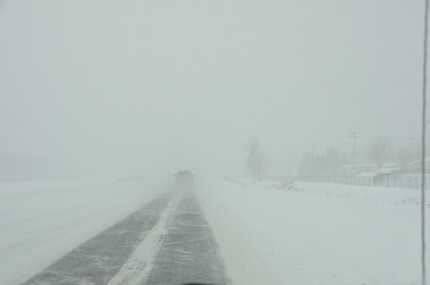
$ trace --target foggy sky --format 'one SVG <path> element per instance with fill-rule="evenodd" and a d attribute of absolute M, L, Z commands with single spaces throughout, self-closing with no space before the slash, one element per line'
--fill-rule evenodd
<path fill-rule="evenodd" d="M 293 153 L 293 161 L 298 164 L 304 151 L 312 149 L 311 141 L 316 141 L 317 152 L 333 145 L 349 152 L 351 140 L 348 136 L 351 131 L 361 132 L 356 146 L 363 149 L 375 135 L 389 135 L 394 148 L 409 143 L 412 136 L 417 141 L 420 134 L 420 118 L 424 1 L 155 1 L 3 1 L 0 7 L 0 153 L 7 155 L 27 155 L 71 165 L 77 173 L 116 178 L 123 175 L 169 173 L 188 168 L 200 173 L 229 174 L 245 173 L 243 159 L 245 155 L 241 147 L 249 136 L 256 135 L 274 162 Z"/>

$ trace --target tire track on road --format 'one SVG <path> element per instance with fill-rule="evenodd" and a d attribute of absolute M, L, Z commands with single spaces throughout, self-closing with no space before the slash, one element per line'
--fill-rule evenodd
<path fill-rule="evenodd" d="M 219 284 L 231 284 L 226 275 L 222 258 L 212 232 L 208 224 L 192 189 L 181 189 L 183 192 L 181 201 L 169 226 L 167 233 L 164 238 L 163 243 L 159 251 L 152 269 L 149 276 L 137 284 L 146 285 L 181 284 L 188 283 Z"/>
<path fill-rule="evenodd" d="M 71 284 L 106 285 L 118 272 L 136 248 L 145 238 L 152 228 L 156 225 L 159 220 L 161 215 L 166 208 L 173 195 L 172 191 L 161 196 L 139 210 L 133 213 L 123 220 L 115 224 L 88 241 L 67 254 L 27 281 L 22 285 L 40 285 L 38 284 L 50 285 Z"/>
<path fill-rule="evenodd" d="M 132 285 L 137 284 L 146 278 L 153 268 L 154 260 L 162 244 L 164 237 L 168 231 L 168 227 L 177 210 L 181 197 L 180 193 L 176 193 L 170 201 L 160 217 L 157 223 L 146 236 L 144 240 L 138 245 L 133 253 L 123 265 L 119 271 L 107 285 Z"/>
<path fill-rule="evenodd" d="M 165 194 L 156 199 L 147 205 L 70 252 L 38 274 L 27 281 L 23 285 L 64 285 L 68 284 L 91 285 L 129 285 L 140 284 L 144 285 L 173 284 L 180 284 L 192 282 L 208 284 L 232 284 L 226 275 L 223 260 L 217 244 L 192 189 L 180 188 Z"/>

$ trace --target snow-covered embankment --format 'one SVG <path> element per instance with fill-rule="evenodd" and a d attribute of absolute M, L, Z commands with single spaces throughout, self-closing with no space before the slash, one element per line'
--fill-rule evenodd
<path fill-rule="evenodd" d="M 229 274 L 235 284 L 410 284 L 418 284 L 420 276 L 420 194 L 418 190 L 391 188 L 380 188 L 298 182 L 293 184 L 284 184 L 273 181 L 264 181 L 254 185 L 217 181 L 207 186 L 198 193 L 209 222 L 221 247 Z"/>
<path fill-rule="evenodd" d="M 159 189 L 154 181 L 140 180 L 114 183 L 65 181 L 52 182 L 0 183 L 0 285 L 20 284 L 68 252 L 154 199 L 159 195 Z"/>

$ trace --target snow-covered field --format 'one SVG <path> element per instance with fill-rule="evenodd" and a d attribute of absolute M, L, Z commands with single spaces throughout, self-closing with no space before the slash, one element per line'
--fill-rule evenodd
<path fill-rule="evenodd" d="M 141 180 L 108 183 L 98 181 L 86 182 L 68 181 L 50 182 L 0 183 L 0 285 L 20 284 L 68 252 L 154 199 L 159 195 L 160 187 L 157 182 Z"/>
<path fill-rule="evenodd" d="M 222 251 L 228 272 L 234 284 L 367 284 L 420 284 L 420 191 L 408 189 L 364 187 L 333 184 L 323 184 L 299 182 L 288 184 L 272 181 L 263 181 L 255 185 L 222 181 L 218 181 L 202 187 L 198 194 L 207 218 L 213 230 Z"/>

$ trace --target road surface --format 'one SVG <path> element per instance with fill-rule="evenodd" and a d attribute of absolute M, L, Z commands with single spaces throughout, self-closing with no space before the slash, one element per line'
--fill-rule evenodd
<path fill-rule="evenodd" d="M 44 270 L 24 283 L 26 285 L 93 284 L 97 285 L 142 284 L 152 285 L 159 284 L 178 284 L 189 283 L 226 284 L 230 283 L 225 273 L 223 262 L 211 230 L 206 221 L 192 189 L 188 188 L 181 188 L 165 193 L 147 205 L 62 257 Z"/>

